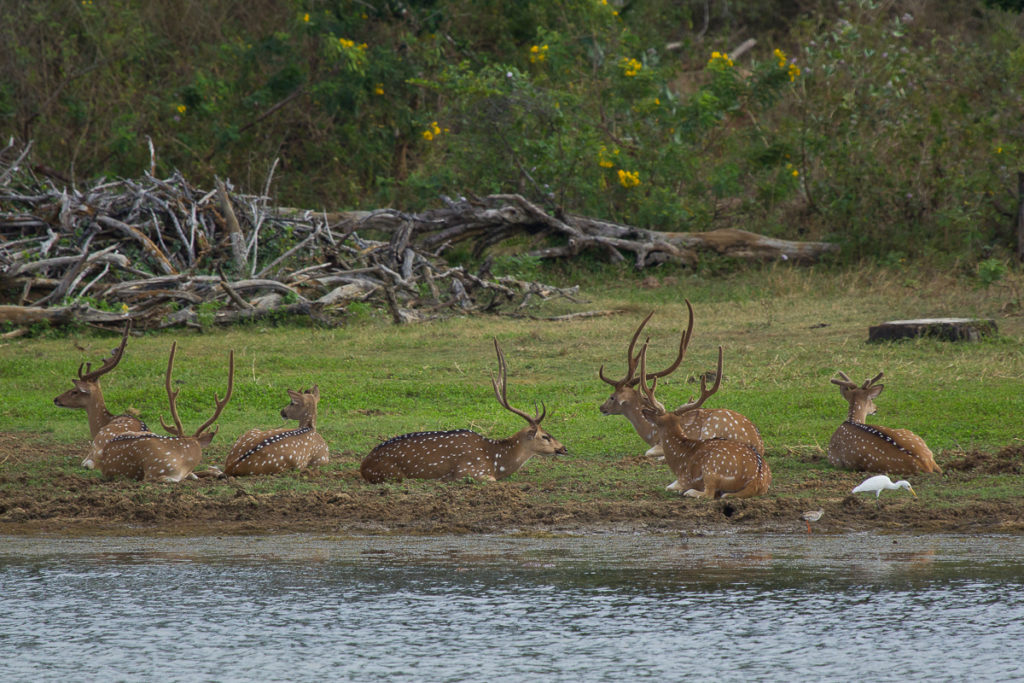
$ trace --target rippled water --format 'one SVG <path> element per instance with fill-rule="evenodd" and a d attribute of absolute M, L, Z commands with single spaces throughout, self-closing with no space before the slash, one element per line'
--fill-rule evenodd
<path fill-rule="evenodd" d="M 43 539 L 0 536 L 0 680 L 244 680 L 573 681 L 676 680 L 695 675 L 720 680 L 1008 680 L 1020 677 L 1024 634 L 1024 539 L 1014 536 L 759 536 L 755 537 L 599 536 L 547 539 L 504 537 L 358 537 L 305 535 L 184 539 L 137 538 Z"/>

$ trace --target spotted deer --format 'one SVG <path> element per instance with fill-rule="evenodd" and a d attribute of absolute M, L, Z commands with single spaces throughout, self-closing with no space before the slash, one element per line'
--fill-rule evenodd
<path fill-rule="evenodd" d="M 252 429 L 240 436 L 233 446 L 226 460 L 223 474 L 233 476 L 278 473 L 287 470 L 324 465 L 328 463 L 329 450 L 326 441 L 316 430 L 315 425 L 320 394 L 317 384 L 303 391 L 286 390 L 291 400 L 281 412 L 282 418 L 298 420 L 298 429 L 281 428 L 268 430 Z"/>
<path fill-rule="evenodd" d="M 645 455 L 654 456 L 663 456 L 662 447 L 658 440 L 658 427 L 644 416 L 644 408 L 649 406 L 646 399 L 636 387 L 640 380 L 635 374 L 639 358 L 633 354 L 636 343 L 644 327 L 653 315 L 653 311 L 642 322 L 633 335 L 627 350 L 627 375 L 619 380 L 611 380 L 603 374 L 603 364 L 599 370 L 599 377 L 614 388 L 613 392 L 599 408 L 603 415 L 625 415 L 642 439 L 651 446 Z M 694 409 L 683 406 L 675 411 L 691 433 L 698 433 L 701 439 L 724 438 L 747 442 L 763 455 L 764 447 L 760 432 L 750 420 L 738 412 L 726 408 L 710 409 Z M 694 320 L 693 306 L 686 300 L 689 313 L 687 330 L 682 334 L 678 353 L 674 362 L 667 369 L 646 375 L 647 381 L 668 376 L 680 365 L 692 335 Z"/>
<path fill-rule="evenodd" d="M 840 370 L 838 378 L 831 378 L 831 383 L 838 385 L 842 397 L 850 403 L 847 419 L 837 429 L 831 438 L 828 449 L 828 459 L 835 467 L 863 471 L 908 474 L 918 472 L 941 472 L 924 440 L 909 430 L 887 428 L 863 423 L 867 416 L 876 412 L 877 408 L 873 401 L 884 390 L 884 384 L 876 384 L 885 374 L 880 373 L 859 386 Z"/>
<path fill-rule="evenodd" d="M 450 482 L 468 476 L 479 481 L 493 481 L 507 478 L 517 471 L 534 455 L 566 454 L 566 448 L 539 426 L 546 414 L 546 407 L 532 416 L 511 406 L 507 399 L 507 365 L 498 341 L 494 340 L 498 363 L 498 378 L 492 377 L 492 385 L 498 402 L 502 407 L 526 420 L 529 425 L 512 436 L 501 440 L 490 439 L 470 430 L 416 432 L 395 437 L 376 446 L 363 460 L 361 466 L 362 476 L 371 483 L 400 480 L 404 478 L 439 479 Z"/>
<path fill-rule="evenodd" d="M 98 456 L 96 464 L 105 477 L 123 477 L 147 481 L 178 482 L 190 476 L 200 461 L 202 448 L 211 443 L 218 430 L 206 431 L 218 418 L 231 398 L 234 372 L 233 351 L 229 353 L 229 371 L 227 391 L 224 398 L 220 399 L 215 395 L 215 413 L 191 435 L 186 436 L 176 408 L 176 399 L 179 391 L 170 389 L 176 345 L 172 342 L 166 374 L 165 385 L 174 427 L 167 426 L 160 417 L 161 426 L 172 436 L 162 436 L 149 432 L 129 432 L 114 437 L 107 443 Z"/>
<path fill-rule="evenodd" d="M 685 496 L 712 498 L 728 496 L 742 498 L 750 497 L 766 493 L 771 483 L 770 467 L 762 454 L 751 444 L 729 438 L 704 438 L 699 430 L 685 420 L 685 413 L 696 410 L 719 388 L 722 375 L 723 353 L 719 346 L 718 370 L 715 385 L 708 391 L 705 377 L 701 378 L 701 397 L 669 413 L 655 397 L 657 378 L 648 386 L 646 382 L 646 342 L 640 350 L 640 386 L 648 402 L 643 410 L 646 418 L 657 425 L 659 440 L 663 447 L 666 462 L 678 479 L 667 488 L 682 491 Z"/>
<path fill-rule="evenodd" d="M 73 379 L 74 388 L 63 393 L 54 399 L 54 404 L 60 407 L 75 408 L 85 408 L 88 418 L 92 444 L 82 466 L 90 469 L 95 467 L 95 458 L 109 440 L 116 435 L 127 432 L 150 432 L 144 422 L 129 414 L 114 415 L 107 409 L 102 394 L 99 379 L 114 369 L 120 363 L 131 329 L 131 320 L 126 323 L 119 345 L 97 370 L 92 370 L 91 363 L 84 363 L 79 366 L 77 380 Z"/>

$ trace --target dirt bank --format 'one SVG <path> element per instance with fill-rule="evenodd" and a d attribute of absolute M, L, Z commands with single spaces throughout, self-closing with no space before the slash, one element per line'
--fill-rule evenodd
<path fill-rule="evenodd" d="M 489 484 L 416 482 L 379 486 L 367 485 L 358 475 L 356 454 L 333 454 L 333 464 L 321 471 L 294 473 L 282 477 L 187 481 L 174 486 L 103 480 L 98 474 L 77 467 L 88 444 L 56 444 L 41 436 L 0 433 L 0 534 L 212 534 L 309 532 L 414 533 L 507 533 L 546 534 L 614 532 L 754 533 L 775 532 L 807 533 L 801 514 L 810 509 L 824 509 L 823 517 L 812 525 L 816 534 L 871 530 L 902 532 L 1024 532 L 1024 491 L 955 499 L 927 495 L 928 482 L 965 487 L 983 476 L 1024 474 L 1024 446 L 1007 447 L 996 453 L 969 452 L 945 458 L 945 475 L 921 475 L 917 500 L 905 492 L 885 492 L 878 504 L 872 496 L 847 493 L 865 475 L 835 471 L 825 465 L 808 477 L 777 477 L 769 496 L 757 499 L 706 501 L 683 498 L 658 490 L 612 491 L 580 463 L 580 477 L 563 485 L 533 482 L 526 471 L 508 481 Z M 642 457 L 625 459 L 614 466 L 620 469 L 665 467 Z"/>

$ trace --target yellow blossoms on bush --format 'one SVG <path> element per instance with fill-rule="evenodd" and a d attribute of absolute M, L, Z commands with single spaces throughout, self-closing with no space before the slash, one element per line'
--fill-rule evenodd
<path fill-rule="evenodd" d="M 184 114 L 187 110 L 187 106 L 183 104 L 181 104 L 177 106 L 177 110 L 180 114 Z"/>
<path fill-rule="evenodd" d="M 640 185 L 639 172 L 630 172 L 620 168 L 617 172 L 619 182 L 623 187 L 628 188 Z"/>
<path fill-rule="evenodd" d="M 448 132 L 447 127 L 442 131 L 437 121 L 433 121 L 427 129 L 423 131 L 421 135 L 425 140 L 430 141 L 434 139 L 443 132 Z"/>
<path fill-rule="evenodd" d="M 548 45 L 539 46 L 534 44 L 530 49 L 530 55 L 529 59 L 531 63 L 537 63 L 545 61 L 548 49 Z"/>
<path fill-rule="evenodd" d="M 612 168 L 614 165 L 613 157 L 616 157 L 620 154 L 618 149 L 611 150 L 610 154 L 606 146 L 602 146 L 598 155 L 599 158 L 598 163 L 602 168 Z"/>
<path fill-rule="evenodd" d="M 713 51 L 708 62 L 708 66 L 722 68 L 730 68 L 734 66 L 733 60 L 729 57 L 727 53 L 722 53 L 717 51 Z"/>
<path fill-rule="evenodd" d="M 794 63 L 787 63 L 787 55 L 781 50 L 777 48 L 773 50 L 773 54 L 777 61 L 778 67 L 785 70 L 791 82 L 795 80 L 795 78 L 801 74 L 800 68 Z"/>
<path fill-rule="evenodd" d="M 619 65 L 623 70 L 624 75 L 628 77 L 636 76 L 638 72 L 642 69 L 642 63 L 633 58 L 625 58 L 625 57 L 620 60 Z"/>

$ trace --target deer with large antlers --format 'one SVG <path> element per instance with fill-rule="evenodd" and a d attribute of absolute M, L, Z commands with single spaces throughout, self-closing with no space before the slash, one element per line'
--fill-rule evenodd
<path fill-rule="evenodd" d="M 298 429 L 283 428 L 268 430 L 252 429 L 238 438 L 227 457 L 223 473 L 231 476 L 278 473 L 287 470 L 324 465 L 329 462 L 329 449 L 325 440 L 316 430 L 317 405 L 320 399 L 318 386 L 314 385 L 309 390 L 300 391 L 286 390 L 291 401 L 281 412 L 282 417 L 299 421 Z"/>
<path fill-rule="evenodd" d="M 76 408 L 85 408 L 88 417 L 92 444 L 89 453 L 83 461 L 82 466 L 90 469 L 94 467 L 96 457 L 109 440 L 115 436 L 127 432 L 149 432 L 148 427 L 139 419 L 129 414 L 113 415 L 106 407 L 102 394 L 99 379 L 114 369 L 121 360 L 131 329 L 131 320 L 126 323 L 119 345 L 97 370 L 92 370 L 91 363 L 84 363 L 79 366 L 77 380 L 73 379 L 74 388 L 63 393 L 54 399 L 54 404 L 61 407 Z"/>
<path fill-rule="evenodd" d="M 234 372 L 233 351 L 229 353 L 229 374 L 226 396 L 221 400 L 214 394 L 215 410 L 213 416 L 204 423 L 191 435 L 186 435 L 177 411 L 176 400 L 179 390 L 171 390 L 171 381 L 176 345 L 172 342 L 166 374 L 165 385 L 174 427 L 167 426 L 160 418 L 161 425 L 171 436 L 162 436 L 148 432 L 129 432 L 113 437 L 97 456 L 96 467 L 107 477 L 119 476 L 148 481 L 178 482 L 192 474 L 193 470 L 200 462 L 203 448 L 211 443 L 218 430 L 206 431 L 216 421 L 231 398 Z"/>
<path fill-rule="evenodd" d="M 647 400 L 647 405 L 643 410 L 645 417 L 657 425 L 659 441 L 662 445 L 666 462 L 678 478 L 667 488 L 682 491 L 685 496 L 711 498 L 728 496 L 742 498 L 750 497 L 766 493 L 771 483 L 770 468 L 762 453 L 749 443 L 725 438 L 703 438 L 699 430 L 686 422 L 685 413 L 699 409 L 704 402 L 718 390 L 722 375 L 723 353 L 720 346 L 716 381 L 709 391 L 706 385 L 706 377 L 701 378 L 701 398 L 670 412 L 655 398 L 656 377 L 648 387 L 646 380 L 646 344 L 640 350 L 640 386 Z"/>
<path fill-rule="evenodd" d="M 623 415 L 628 419 L 642 439 L 651 446 L 645 455 L 654 456 L 664 456 L 662 446 L 658 440 L 658 430 L 656 424 L 644 417 L 644 408 L 649 407 L 645 397 L 636 388 L 641 379 L 635 375 L 640 356 L 633 354 L 636 343 L 643 329 L 653 315 L 653 310 L 642 322 L 634 333 L 627 350 L 627 373 L 621 380 L 610 379 L 603 374 L 603 364 L 599 370 L 599 377 L 613 387 L 613 392 L 599 408 L 603 415 Z M 760 432 L 750 420 L 738 412 L 723 408 L 713 409 L 691 408 L 684 405 L 675 411 L 684 422 L 688 431 L 699 435 L 703 439 L 724 438 L 747 442 L 763 455 L 764 447 Z M 689 315 L 687 330 L 682 334 L 676 359 L 664 370 L 646 375 L 646 382 L 668 376 L 680 365 L 692 335 L 694 323 L 694 312 L 691 303 L 686 299 Z"/>
<path fill-rule="evenodd" d="M 492 385 L 498 402 L 502 407 L 526 420 L 529 425 L 507 439 L 494 440 L 469 430 L 416 432 L 395 437 L 378 445 L 366 456 L 361 465 L 362 476 L 371 483 L 400 480 L 404 478 L 439 479 L 447 481 L 468 477 L 481 481 L 493 481 L 507 478 L 517 471 L 534 455 L 566 454 L 566 448 L 539 426 L 546 414 L 546 407 L 532 416 L 511 406 L 507 399 L 507 367 L 503 352 L 495 338 L 494 345 L 498 360 L 498 378 L 492 377 Z"/>
<path fill-rule="evenodd" d="M 877 409 L 873 401 L 884 390 L 884 384 L 876 384 L 885 373 L 879 373 L 859 386 L 840 370 L 838 378 L 831 378 L 831 383 L 838 385 L 842 397 L 849 402 L 849 410 L 847 418 L 833 434 L 828 449 L 828 460 L 836 467 L 853 470 L 902 474 L 921 472 L 942 472 L 941 468 L 935 463 L 934 456 L 922 438 L 907 429 L 895 429 L 865 424 L 866 415 L 874 414 Z"/>

